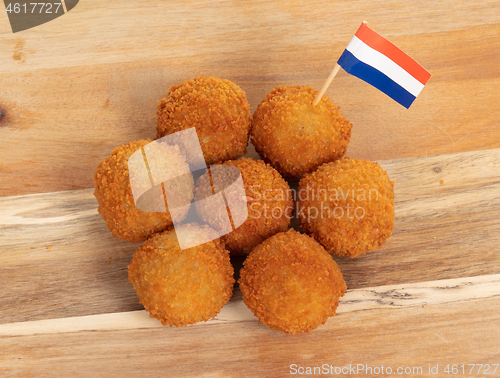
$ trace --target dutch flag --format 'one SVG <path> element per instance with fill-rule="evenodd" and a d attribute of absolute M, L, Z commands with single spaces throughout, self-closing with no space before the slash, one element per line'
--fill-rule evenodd
<path fill-rule="evenodd" d="M 345 71 L 367 82 L 407 108 L 411 105 L 431 76 L 427 71 L 414 60 L 393 44 L 372 30 L 363 22 L 358 30 L 337 62 Z"/>

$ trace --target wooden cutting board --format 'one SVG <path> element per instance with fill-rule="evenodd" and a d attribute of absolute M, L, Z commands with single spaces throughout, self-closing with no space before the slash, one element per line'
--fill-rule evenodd
<path fill-rule="evenodd" d="M 26 376 L 44 373 L 60 376 L 75 372 L 83 376 L 130 376 L 138 374 L 164 376 L 288 376 L 293 364 L 303 367 L 327 364 L 337 367 L 356 365 L 429 368 L 429 364 L 444 369 L 447 364 L 499 364 L 500 310 L 500 217 L 500 149 L 383 161 L 381 165 L 395 181 L 396 224 L 393 235 L 383 248 L 356 259 L 336 258 L 350 289 L 340 303 L 337 315 L 312 333 L 287 336 L 262 325 L 243 304 L 239 289 L 214 321 L 181 328 L 163 327 L 141 309 L 132 286 L 127 282 L 127 266 L 137 245 L 114 239 L 97 213 L 92 189 L 0 198 L 0 275 L 0 320 L 0 368 L 9 376 Z"/>
<path fill-rule="evenodd" d="M 0 377 L 123 377 L 132 376 L 191 377 L 279 377 L 311 372 L 366 376 L 380 375 L 382 366 L 412 376 L 500 376 L 500 341 L 500 106 L 500 1 L 492 0 L 477 2 L 440 1 L 403 2 L 391 0 L 347 2 L 327 1 L 170 1 L 81 1 L 70 13 L 36 28 L 12 34 L 6 14 L 0 9 L 0 325 Z M 171 85 L 204 73 L 231 79 L 246 91 L 252 112 L 266 93 L 279 84 L 308 84 L 319 88 L 362 20 L 410 54 L 434 75 L 408 111 L 362 81 L 340 72 L 327 93 L 354 125 L 348 156 L 377 160 L 396 182 L 396 221 L 394 233 L 383 248 L 356 259 L 337 258 L 349 288 L 334 317 L 312 333 L 288 336 L 261 325 L 243 303 L 238 289 L 214 321 L 181 328 L 163 327 L 143 310 L 127 277 L 127 267 L 137 245 L 113 238 L 98 214 L 91 187 L 94 168 L 116 146 L 127 141 L 155 136 L 155 107 Z M 236 268 L 242 259 L 233 259 Z"/>

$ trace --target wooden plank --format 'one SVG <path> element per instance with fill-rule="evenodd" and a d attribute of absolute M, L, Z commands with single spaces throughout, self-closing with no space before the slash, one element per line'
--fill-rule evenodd
<path fill-rule="evenodd" d="M 500 255 L 497 250 L 500 243 L 500 189 L 500 149 L 385 161 L 380 163 L 396 181 L 395 190 L 396 223 L 393 235 L 383 248 L 354 260 L 335 257 L 350 289 L 494 274 L 500 273 Z M 127 278 L 127 267 L 138 244 L 133 244 L 113 238 L 96 211 L 97 204 L 90 189 L 84 190 L 0 198 L 0 234 L 9 236 L 0 239 L 0 322 L 5 323 L 138 310 L 141 307 Z"/>
<path fill-rule="evenodd" d="M 489 275 L 483 276 L 471 277 L 406 284 L 374 287 L 350 290 L 341 299 L 336 315 L 376 309 L 396 309 L 410 307 L 444 304 L 461 301 L 467 301 L 492 297 L 500 294 L 500 275 Z M 60 334 L 87 331 L 109 331 L 152 328 L 163 328 L 159 321 L 149 317 L 148 311 L 142 310 L 94 315 L 0 324 L 0 337 L 27 336 L 54 333 Z M 237 290 L 231 300 L 214 319 L 194 325 L 196 327 L 227 323 L 239 323 L 258 320 L 242 301 L 241 291 Z"/>
<path fill-rule="evenodd" d="M 111 376 L 142 376 L 197 377 L 279 377 L 290 374 L 294 369 L 327 365 L 328 369 L 356 367 L 360 376 L 370 376 L 357 364 L 380 369 L 382 365 L 396 372 L 398 367 L 411 368 L 414 376 L 437 376 L 429 373 L 429 367 L 437 366 L 441 377 L 446 364 L 487 364 L 498 364 L 500 356 L 498 351 L 500 331 L 500 283 L 498 275 L 481 277 L 349 291 L 341 304 L 337 315 L 312 333 L 288 336 L 260 325 L 242 303 L 224 308 L 219 318 L 207 323 L 181 328 L 171 328 L 159 326 L 143 312 L 113 314 L 26 323 L 26 330 L 20 324 L 0 326 L 0 346 L 4 352 L 0 356 L 2 376 L 59 376 L 63 375 L 100 377 Z M 405 353 L 397 353 L 397 349 L 403 346 Z"/>
<path fill-rule="evenodd" d="M 382 285 L 394 283 L 479 275 L 499 272 L 500 218 L 500 149 L 477 151 L 379 162 L 395 182 L 395 203 L 396 219 L 393 235 L 381 250 L 371 252 L 360 259 L 334 257 L 346 278 L 348 283 L 354 281 L 355 287 Z M 422 278 L 428 274 L 434 278 Z"/>
<path fill-rule="evenodd" d="M 66 15 L 39 27 L 14 34 L 9 30 L 6 15 L 0 30 L 0 110 L 4 115 L 0 120 L 0 196 L 87 188 L 91 186 L 94 167 L 117 146 L 131 140 L 155 136 L 155 107 L 171 85 L 201 74 L 215 75 L 233 80 L 246 91 L 253 111 L 261 99 L 274 87 L 281 84 L 308 84 L 319 88 L 363 18 L 367 19 L 372 27 L 398 45 L 433 73 L 433 77 L 410 110 L 406 110 L 367 84 L 341 71 L 327 93 L 354 124 L 348 155 L 375 160 L 438 154 L 500 147 L 500 130 L 495 122 L 500 116 L 500 110 L 496 105 L 500 89 L 500 40 L 496 37 L 500 32 L 500 3 L 495 0 L 458 4 L 451 0 L 436 2 L 427 0 L 416 5 L 407 4 L 403 8 L 397 1 L 374 1 L 364 7 L 324 0 L 283 2 L 255 0 L 243 3 L 229 1 L 213 2 L 193 1 L 160 5 L 153 0 L 141 2 L 141 7 L 125 1 L 81 3 Z"/>
<path fill-rule="evenodd" d="M 368 2 L 251 0 L 246 2 L 193 0 L 174 2 L 142 1 L 139 6 L 132 2 L 98 0 L 80 3 L 70 13 L 39 27 L 13 34 L 5 12 L 0 14 L 0 242 L 0 377 L 90 376 L 279 377 L 293 373 L 291 367 L 347 367 L 351 365 L 421 368 L 408 376 L 451 376 L 443 371 L 447 364 L 500 364 L 500 138 L 498 98 L 500 94 L 500 2 L 423 1 L 403 4 L 396 0 L 376 0 Z M 162 327 L 144 311 L 127 279 L 127 267 L 137 245 L 112 238 L 96 211 L 92 179 L 95 167 L 116 146 L 131 140 L 155 136 L 155 106 L 171 85 L 202 74 L 226 77 L 246 90 L 252 112 L 266 93 L 279 84 L 308 84 L 319 88 L 362 20 L 407 52 L 434 75 L 410 110 L 406 110 L 367 84 L 341 71 L 327 93 L 354 125 L 348 156 L 379 161 L 396 183 L 396 223 L 393 235 L 383 248 L 355 260 L 335 257 L 349 286 L 335 317 L 313 333 L 288 336 L 260 325 L 242 301 L 239 288 L 215 320 L 183 328 Z M 469 373 L 469 365 L 461 376 L 487 376 L 484 371 Z M 233 258 L 236 271 L 244 258 Z M 428 372 L 438 364 L 438 375 Z M 360 376 L 380 375 L 361 371 Z M 250 145 L 249 156 L 257 156 Z"/>
<path fill-rule="evenodd" d="M 218 55 L 239 53 L 259 55 L 262 60 L 288 49 L 303 51 L 302 57 L 320 44 L 327 46 L 340 39 L 349 42 L 362 20 L 366 20 L 380 33 L 392 38 L 414 34 L 422 35 L 439 32 L 463 30 L 476 26 L 490 25 L 499 22 L 499 3 L 494 0 L 483 0 L 480 7 L 474 3 L 457 3 L 452 0 L 437 2 L 425 0 L 417 4 L 402 4 L 396 0 L 376 0 L 362 4 L 345 4 L 337 1 L 317 0 L 310 1 L 294 0 L 284 3 L 277 1 L 254 0 L 244 3 L 227 0 L 214 2 L 199 0 L 163 3 L 153 0 L 141 1 L 141 8 L 124 0 L 112 2 L 97 0 L 91 3 L 80 3 L 67 15 L 51 22 L 13 35 L 5 12 L 0 15 L 0 48 L 2 64 L 0 72 L 16 72 L 49 68 L 116 63 L 127 61 L 162 59 L 166 57 L 190 57 L 205 56 L 207 61 Z M 269 41 L 274 41 L 276 46 L 269 46 Z M 273 64 L 283 64 L 283 60 L 279 60 Z M 268 54 L 253 54 L 264 51 Z M 18 52 L 17 59 L 12 55 Z"/>

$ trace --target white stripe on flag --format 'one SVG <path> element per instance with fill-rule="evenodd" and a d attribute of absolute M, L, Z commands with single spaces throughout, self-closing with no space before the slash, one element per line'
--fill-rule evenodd
<path fill-rule="evenodd" d="M 416 97 L 425 86 L 400 66 L 383 54 L 373 49 L 358 38 L 354 36 L 348 45 L 346 49 L 354 55 L 359 60 L 371 66 L 384 74 L 404 88 L 410 93 Z"/>

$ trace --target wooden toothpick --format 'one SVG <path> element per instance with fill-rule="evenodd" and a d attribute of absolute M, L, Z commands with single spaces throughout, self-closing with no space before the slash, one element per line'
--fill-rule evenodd
<path fill-rule="evenodd" d="M 325 82 L 322 88 L 316 97 L 313 102 L 313 106 L 315 106 L 318 104 L 322 97 L 325 93 L 332 81 L 341 68 L 339 64 L 336 64 L 336 65 Z"/>

